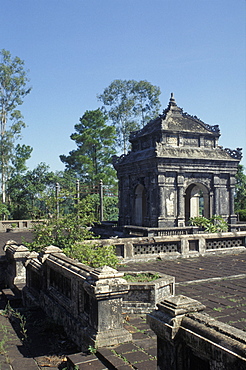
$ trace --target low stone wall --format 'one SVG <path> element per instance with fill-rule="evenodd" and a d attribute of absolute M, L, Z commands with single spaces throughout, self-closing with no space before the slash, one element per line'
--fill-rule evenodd
<path fill-rule="evenodd" d="M 11 241 L 5 247 L 7 267 L 6 284 L 12 288 L 25 285 L 22 291 L 24 304 L 28 307 L 37 306 L 42 308 L 51 318 L 64 327 L 67 334 L 78 346 L 82 350 L 87 350 L 89 345 L 101 347 L 131 341 L 133 335 L 123 328 L 123 312 L 148 312 L 157 305 L 158 310 L 153 310 L 147 316 L 148 322 L 157 335 L 158 359 L 158 368 L 162 370 L 166 369 L 175 370 L 193 370 L 199 368 L 207 370 L 244 370 L 246 363 L 246 340 L 245 333 L 228 325 L 222 323 L 199 311 L 205 309 L 201 303 L 183 296 L 175 296 L 174 278 L 167 275 L 161 275 L 159 279 L 148 283 L 128 283 L 124 278 L 125 272 L 120 272 L 106 266 L 97 269 L 93 269 L 83 264 L 66 257 L 59 248 L 52 246 L 47 247 L 39 254 L 29 251 L 23 246 Z"/>
<path fill-rule="evenodd" d="M 163 370 L 193 370 L 197 369 L 210 370 L 244 370 L 246 367 L 246 341 L 245 332 L 218 321 L 205 314 L 201 313 L 204 307 L 200 302 L 183 296 L 177 296 L 164 300 L 164 302 L 158 305 L 159 310 L 147 315 L 147 320 L 151 328 L 157 335 L 157 361 L 158 369 Z"/>
<path fill-rule="evenodd" d="M 70 338 L 83 350 L 87 349 L 89 345 L 102 347 L 103 346 L 116 344 L 131 340 L 131 334 L 123 328 L 122 305 L 122 297 L 128 292 L 128 286 L 125 280 L 122 278 L 123 274 L 107 266 L 97 269 L 92 269 L 65 256 L 59 248 L 50 246 L 44 249 L 41 254 L 28 259 L 26 263 L 26 269 L 27 279 L 26 286 L 23 290 L 23 297 L 25 305 L 29 306 L 36 305 L 40 306 L 46 313 L 50 317 L 56 322 L 62 325 Z"/>
<path fill-rule="evenodd" d="M 128 292 L 124 295 L 123 300 L 123 313 L 145 313 L 153 311 L 157 307 L 157 303 L 161 302 L 165 297 L 172 296 L 175 294 L 175 278 L 169 275 L 159 274 L 159 278 L 155 280 L 148 282 L 128 282 L 129 286 Z M 149 271 L 130 272 L 125 271 L 124 274 L 128 274 L 135 275 L 144 273 L 156 275 L 156 272 Z"/>
<path fill-rule="evenodd" d="M 189 235 L 172 235 L 160 237 L 145 237 L 123 238 L 117 238 L 98 240 L 93 240 L 93 243 L 104 245 L 115 245 L 117 254 L 124 262 L 149 260 L 158 258 L 165 259 L 174 259 L 179 257 L 183 257 L 187 258 L 201 255 L 203 256 L 207 254 L 232 253 L 236 251 L 240 252 L 246 248 L 246 232 L 227 232 L 223 233 L 208 233 Z M 91 241 L 86 242 L 91 243 Z"/>
<path fill-rule="evenodd" d="M 56 322 L 63 326 L 69 337 L 82 349 L 87 349 L 89 345 L 96 346 L 112 345 L 131 340 L 131 334 L 123 328 L 123 319 L 122 312 L 133 313 L 144 313 L 149 312 L 156 308 L 156 304 L 166 297 L 174 294 L 174 277 L 162 274 L 158 279 L 149 283 L 128 283 L 124 278 L 124 273 L 106 266 L 102 268 L 94 269 L 65 256 L 59 248 L 52 246 L 43 249 L 42 253 L 29 252 L 25 246 L 17 244 L 13 241 L 9 241 L 5 247 L 7 266 L 5 273 L 6 285 L 14 290 L 23 288 L 22 293 L 24 305 L 28 307 L 40 307 Z"/>
<path fill-rule="evenodd" d="M 0 220 L 0 232 L 10 232 L 8 231 L 14 232 L 18 232 L 27 230 L 31 230 L 34 224 L 37 223 L 43 222 L 45 220 Z"/>

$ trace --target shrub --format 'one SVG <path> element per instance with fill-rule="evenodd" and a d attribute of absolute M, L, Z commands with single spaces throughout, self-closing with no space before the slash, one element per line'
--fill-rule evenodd
<path fill-rule="evenodd" d="M 242 209 L 240 210 L 239 210 L 236 212 L 239 216 L 239 221 L 246 221 L 246 209 Z"/>
<path fill-rule="evenodd" d="M 116 269 L 118 263 L 118 259 L 115 252 L 115 247 L 111 245 L 105 245 L 101 246 L 91 243 L 77 243 L 69 248 L 64 248 L 64 253 L 69 257 L 77 260 L 89 266 L 94 268 L 101 267 L 106 265 Z"/>
<path fill-rule="evenodd" d="M 189 221 L 190 225 L 195 226 L 197 226 L 205 229 L 205 232 L 214 233 L 220 232 L 224 232 L 228 231 L 228 224 L 221 216 L 215 215 L 208 219 L 204 217 L 200 216 L 191 218 Z"/>
<path fill-rule="evenodd" d="M 46 220 L 44 223 L 35 224 L 33 229 L 34 235 L 34 241 L 31 243 L 25 243 L 29 249 L 39 252 L 46 246 L 53 245 L 61 248 L 66 255 L 92 267 L 100 267 L 106 265 L 113 267 L 117 267 L 118 259 L 116 255 L 114 246 L 99 246 L 92 243 L 83 243 L 85 239 L 96 239 L 88 227 L 93 221 L 93 215 L 91 210 L 86 202 L 82 201 L 80 205 L 79 212 L 75 214 L 66 215 L 58 218 Z"/>

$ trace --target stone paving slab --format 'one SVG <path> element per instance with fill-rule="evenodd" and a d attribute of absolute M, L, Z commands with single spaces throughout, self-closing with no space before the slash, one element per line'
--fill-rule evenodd
<path fill-rule="evenodd" d="M 176 283 L 206 279 L 226 277 L 233 275 L 246 274 L 246 251 L 236 254 L 217 255 L 212 255 L 201 257 L 187 258 L 180 258 L 175 260 L 151 261 L 147 262 L 129 263 L 125 264 L 118 269 L 121 271 L 145 271 L 150 270 L 173 276 L 175 275 Z"/>
<path fill-rule="evenodd" d="M 0 360 L 0 369 L 23 370 L 36 370 L 40 369 L 33 358 L 27 358 L 23 357 L 22 352 L 21 354 L 22 343 L 16 334 L 10 322 L 6 316 L 0 315 L 0 355 L 1 353 Z"/>

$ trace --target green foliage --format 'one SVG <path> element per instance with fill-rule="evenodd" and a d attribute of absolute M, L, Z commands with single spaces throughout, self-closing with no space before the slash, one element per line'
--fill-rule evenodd
<path fill-rule="evenodd" d="M 75 213 L 53 218 L 41 223 L 35 224 L 33 229 L 34 235 L 34 241 L 31 243 L 25 243 L 29 249 L 39 252 L 46 246 L 53 245 L 62 249 L 66 255 L 92 267 L 98 267 L 106 265 L 112 267 L 116 267 L 118 263 L 118 259 L 115 253 L 115 246 L 99 246 L 94 243 L 84 243 L 84 239 L 93 239 L 94 237 L 89 228 L 95 221 L 93 204 L 87 201 L 88 198 L 85 198 L 80 201 L 75 210 Z"/>
<path fill-rule="evenodd" d="M 115 247 L 111 245 L 106 245 L 100 246 L 95 244 L 89 243 L 77 243 L 69 248 L 64 248 L 64 252 L 67 256 L 75 259 L 91 267 L 97 268 L 98 267 L 102 267 L 106 265 L 111 267 L 116 268 L 118 264 L 118 259 L 115 253 Z"/>
<path fill-rule="evenodd" d="M 30 93 L 31 89 L 26 86 L 28 82 L 27 74 L 24 68 L 24 61 L 17 57 L 12 58 L 10 52 L 3 49 L 0 53 L 1 62 L 0 63 L 0 126 L 1 131 L 0 144 L 0 163 L 2 194 L 2 200 L 4 204 L 6 201 L 6 182 L 10 174 L 10 161 L 15 155 L 14 141 L 20 137 L 21 131 L 25 126 L 21 112 L 16 108 L 23 103 L 23 100 L 26 95 Z M 20 150 L 17 146 L 17 158 L 19 154 Z"/>
<path fill-rule="evenodd" d="M 5 215 L 6 216 L 9 216 L 10 214 L 10 213 L 8 209 L 7 205 L 1 202 L 0 203 L 0 217 L 2 216 L 3 219 Z"/>
<path fill-rule="evenodd" d="M 244 210 L 237 210 L 237 214 L 239 215 L 239 220 L 242 221 L 246 221 L 246 209 L 242 209 Z"/>
<path fill-rule="evenodd" d="M 3 315 L 9 318 L 13 318 L 17 319 L 20 328 L 20 332 L 22 336 L 22 341 L 26 341 L 28 336 L 27 335 L 26 320 L 25 316 L 21 314 L 18 310 L 16 310 L 11 307 L 9 302 L 8 302 L 5 308 L 2 312 L 2 316 Z"/>
<path fill-rule="evenodd" d="M 118 219 L 118 197 L 116 196 L 110 196 L 104 195 L 103 200 L 103 216 L 104 214 L 103 220 L 106 221 L 114 221 Z M 95 219 L 98 223 L 99 220 L 100 202 L 99 194 L 90 194 L 85 198 L 85 202 L 91 204 L 92 210 L 94 210 Z"/>
<path fill-rule="evenodd" d="M 206 229 L 205 230 L 205 232 L 214 233 L 220 232 L 224 232 L 228 231 L 228 224 L 221 216 L 215 215 L 208 219 L 202 216 L 194 217 L 189 220 L 190 225 L 195 226 Z"/>
<path fill-rule="evenodd" d="M 117 133 L 117 142 L 119 146 L 125 153 L 129 147 L 128 141 L 130 132 L 138 129 L 143 126 L 151 119 L 155 118 L 158 114 L 160 106 L 159 95 L 161 94 L 159 87 L 153 85 L 146 81 L 124 80 L 114 80 L 104 91 L 98 98 L 104 104 L 104 108 L 107 112 L 110 119 L 116 127 Z"/>
<path fill-rule="evenodd" d="M 235 204 L 235 211 L 237 212 L 240 210 L 246 210 L 246 176 L 244 172 L 245 169 L 244 168 L 241 164 L 240 166 L 239 164 L 238 169 L 236 176 L 236 185 Z"/>
<path fill-rule="evenodd" d="M 73 245 L 77 242 L 84 241 L 84 239 L 89 239 L 93 237 L 92 233 L 88 230 L 88 226 L 87 222 L 92 222 L 94 216 L 90 215 L 86 215 L 82 218 L 75 214 L 71 214 L 57 218 L 55 217 L 50 219 L 43 222 L 37 223 L 33 226 L 34 237 L 34 241 L 31 243 L 27 243 L 27 246 L 32 250 L 39 252 L 45 247 L 51 245 L 57 246 L 62 249 L 66 248 L 67 251 L 71 249 Z"/>
<path fill-rule="evenodd" d="M 54 213 L 54 208 L 51 208 L 51 200 L 54 195 L 55 184 L 58 178 L 54 173 L 49 171 L 49 167 L 45 163 L 40 163 L 34 170 L 30 170 L 23 174 L 17 173 L 11 177 L 8 181 L 7 195 L 11 201 L 9 207 L 10 214 L 13 219 L 32 219 L 45 217 L 48 212 Z M 54 206 L 53 201 L 52 206 Z"/>
<path fill-rule="evenodd" d="M 97 352 L 97 348 L 92 346 L 93 345 L 89 345 L 88 350 L 90 354 L 95 354 Z"/>
<path fill-rule="evenodd" d="M 11 177 L 16 174 L 20 174 L 27 170 L 26 163 L 26 162 L 31 156 L 31 154 L 33 150 L 34 149 L 29 146 L 24 144 L 23 145 L 17 144 L 15 148 L 15 155 L 11 157 L 12 167 L 11 173 Z"/>
<path fill-rule="evenodd" d="M 61 161 L 66 164 L 66 170 L 73 171 L 82 183 L 89 183 L 93 186 L 97 186 L 101 179 L 104 184 L 114 184 L 116 181 L 116 175 L 111 163 L 112 162 L 111 158 L 115 153 L 114 145 L 116 137 L 115 128 L 114 126 L 106 124 L 107 116 L 99 109 L 92 111 L 86 111 L 80 119 L 80 123 L 75 125 L 75 132 L 70 136 L 72 140 L 74 140 L 77 146 L 77 149 L 70 152 L 68 156 L 62 155 L 60 157 Z"/>
<path fill-rule="evenodd" d="M 160 276 L 158 273 L 152 274 L 154 273 L 140 273 L 136 274 L 124 274 L 124 279 L 128 281 L 129 282 L 150 282 L 156 280 L 160 278 Z"/>

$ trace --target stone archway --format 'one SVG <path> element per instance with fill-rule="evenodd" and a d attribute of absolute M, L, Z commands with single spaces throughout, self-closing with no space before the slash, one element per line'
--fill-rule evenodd
<path fill-rule="evenodd" d="M 209 191 L 207 187 L 200 183 L 193 183 L 188 186 L 185 193 L 185 219 L 186 223 L 188 222 L 191 217 L 194 217 L 203 216 L 207 218 L 211 217 L 210 216 L 209 197 Z"/>
<path fill-rule="evenodd" d="M 134 224 L 138 226 L 144 226 L 146 215 L 146 191 L 143 185 L 140 184 L 136 186 L 135 190 L 135 194 L 134 200 L 135 198 L 134 209 Z"/>

